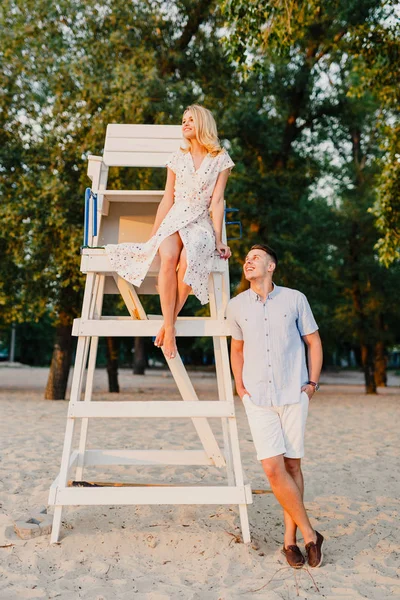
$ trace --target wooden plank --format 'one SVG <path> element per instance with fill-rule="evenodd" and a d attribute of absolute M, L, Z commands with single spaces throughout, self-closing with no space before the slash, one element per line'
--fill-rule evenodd
<path fill-rule="evenodd" d="M 178 150 L 181 144 L 181 140 L 177 139 L 163 138 L 164 139 L 156 138 L 126 137 L 123 138 L 119 137 L 109 137 L 106 141 L 105 148 L 106 152 L 141 152 L 146 153 L 163 152 L 170 154 Z"/>
<path fill-rule="evenodd" d="M 106 141 L 110 138 L 137 138 L 176 139 L 176 140 L 183 139 L 182 134 L 182 130 L 180 125 L 163 125 L 129 124 L 108 124 L 106 131 Z"/>
<path fill-rule="evenodd" d="M 59 475 L 57 475 L 57 476 L 52 483 L 50 487 L 48 500 L 48 504 L 50 505 L 54 505 L 55 498 L 56 492 L 59 482 Z M 68 473 L 77 463 L 79 454 L 77 450 L 76 450 L 72 452 L 70 457 Z"/>
<path fill-rule="evenodd" d="M 179 484 L 175 484 L 154 483 L 112 482 L 96 481 L 92 482 L 72 481 L 68 481 L 68 487 L 138 487 L 175 487 Z M 249 490 L 248 486 L 245 486 L 246 496 L 247 497 L 250 490 L 251 495 L 260 495 L 273 494 L 272 489 L 257 489 Z M 193 487 L 193 484 L 186 483 L 188 484 L 180 484 L 178 485 L 181 487 Z M 197 483 L 196 487 L 203 487 L 210 484 Z"/>
<path fill-rule="evenodd" d="M 87 403 L 83 402 L 69 403 L 68 417 L 79 418 L 87 417 L 92 418 L 166 418 L 207 417 L 211 418 L 222 417 L 234 417 L 234 408 L 232 403 L 217 401 L 115 401 L 98 401 Z"/>
<path fill-rule="evenodd" d="M 225 461 L 213 432 L 207 420 L 208 419 L 192 419 L 193 424 L 199 437 L 205 452 L 212 460 L 216 467 L 220 467 L 225 466 Z M 179 390 L 184 401 L 199 401 L 198 397 L 192 383 L 179 354 L 173 359 L 169 359 L 165 354 L 162 348 L 166 360 Z"/>
<path fill-rule="evenodd" d="M 91 449 L 85 451 L 84 460 L 85 467 L 103 465 L 206 465 L 213 465 L 214 463 L 212 459 L 208 457 L 204 450 L 135 450 L 119 449 L 113 450 Z"/>
<path fill-rule="evenodd" d="M 81 337 L 88 336 L 92 336 L 105 337 L 109 336 L 120 337 L 133 337 L 137 336 L 148 337 L 155 337 L 159 329 L 159 323 L 155 320 L 130 320 L 132 321 L 107 319 L 102 320 L 94 319 L 90 320 L 76 319 L 74 321 L 72 335 Z M 198 321 L 181 319 L 176 322 L 176 332 L 177 337 L 192 337 L 225 336 L 230 335 L 229 324 L 225 321 L 221 322 L 210 318 Z"/>
<path fill-rule="evenodd" d="M 89 359 L 88 364 L 86 380 L 86 385 L 84 398 L 84 402 L 91 402 L 92 396 L 94 377 L 99 337 L 92 337 L 90 343 Z M 79 445 L 79 455 L 75 477 L 78 481 L 83 478 L 84 458 L 84 454 L 86 447 L 89 423 L 88 419 L 84 418 L 81 422 L 81 427 Z M 98 276 L 96 278 L 95 292 L 93 296 L 93 305 L 91 308 L 91 316 L 98 318 L 101 316 L 104 295 L 105 275 Z"/>
<path fill-rule="evenodd" d="M 111 273 L 115 272 L 107 255 L 105 249 L 83 249 L 82 254 L 80 270 L 84 273 Z M 221 272 L 226 269 L 223 264 L 219 261 L 214 261 L 213 268 L 213 272 Z M 158 270 L 151 266 L 146 276 L 153 276 L 158 274 Z"/>
<path fill-rule="evenodd" d="M 248 501 L 245 486 L 240 487 L 226 486 L 192 486 L 156 487 L 138 487 L 110 487 L 94 488 L 66 487 L 58 490 L 56 500 L 56 506 L 71 505 L 69 506 L 86 505 L 140 505 L 145 504 L 149 505 L 172 504 L 186 505 L 195 504 L 226 504 L 231 505 L 235 504 L 246 505 Z"/>
<path fill-rule="evenodd" d="M 129 167 L 166 167 L 166 163 L 171 153 L 165 152 L 153 152 L 149 153 L 137 152 L 111 152 L 105 151 L 103 158 L 104 162 L 108 167 L 112 166 Z"/>
<path fill-rule="evenodd" d="M 157 192 L 145 193 L 141 192 L 133 194 L 131 190 L 121 190 L 114 193 L 109 192 L 102 194 L 107 203 L 127 203 L 144 204 L 142 203 L 151 204 L 159 204 L 163 196 L 164 192 L 159 193 Z M 98 194 L 100 199 L 102 197 Z"/>
<path fill-rule="evenodd" d="M 164 190 L 109 190 L 105 189 L 98 192 L 110 198 L 110 202 L 112 197 L 117 196 L 136 196 L 153 197 L 158 198 L 163 196 L 165 192 Z"/>
<path fill-rule="evenodd" d="M 214 336 L 213 339 L 214 354 L 215 360 L 218 391 L 219 400 L 225 400 L 226 396 L 224 384 L 222 358 L 220 338 Z M 222 428 L 224 444 L 224 453 L 226 464 L 228 480 L 228 485 L 234 485 L 235 481 L 233 468 L 231 447 L 227 419 L 223 418 L 222 420 Z M 216 274 L 211 274 L 209 283 L 210 303 L 210 313 L 212 318 L 217 318 L 219 314 L 218 307 L 218 302 L 220 297 L 216 292 L 217 287 Z"/>

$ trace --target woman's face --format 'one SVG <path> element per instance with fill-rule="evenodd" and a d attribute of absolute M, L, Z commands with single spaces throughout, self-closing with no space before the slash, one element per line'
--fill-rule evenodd
<path fill-rule="evenodd" d="M 196 130 L 192 114 L 190 111 L 186 111 L 183 116 L 182 123 L 182 130 L 184 138 L 188 139 L 192 139 L 196 137 Z"/>

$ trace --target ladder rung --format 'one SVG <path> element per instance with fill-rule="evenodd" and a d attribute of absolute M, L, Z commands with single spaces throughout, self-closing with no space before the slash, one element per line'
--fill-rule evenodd
<path fill-rule="evenodd" d="M 70 403 L 69 407 L 68 416 L 76 418 L 128 418 L 132 417 L 139 418 L 186 418 L 205 417 L 209 418 L 222 417 L 234 417 L 234 404 L 226 401 L 122 401 L 100 401 L 82 402 Z"/>
<path fill-rule="evenodd" d="M 231 486 L 192 486 L 150 487 L 104 487 L 100 488 L 92 487 L 70 487 L 57 489 L 54 505 L 135 505 L 146 504 L 150 505 L 169 504 L 180 504 L 184 505 L 193 504 L 248 504 L 252 503 L 251 489 L 249 485 L 239 487 Z"/>
<path fill-rule="evenodd" d="M 152 337 L 156 336 L 160 328 L 160 321 L 147 319 L 139 320 L 131 319 L 130 321 L 113 319 L 96 319 L 89 320 L 75 319 L 73 325 L 72 336 L 105 337 L 111 336 L 116 337 Z M 230 331 L 229 326 L 226 320 L 221 321 L 207 317 L 203 319 L 179 319 L 176 323 L 176 337 L 205 337 L 209 336 L 222 337 L 230 336 Z"/>
<path fill-rule="evenodd" d="M 84 464 L 86 467 L 103 465 L 197 465 L 214 465 L 213 459 L 206 454 L 204 450 L 152 450 L 148 449 L 144 450 L 112 449 L 91 449 L 84 452 Z"/>
<path fill-rule="evenodd" d="M 88 248 L 84 247 L 81 251 L 81 263 L 80 270 L 85 273 L 93 272 L 98 273 L 113 273 L 114 270 L 104 248 Z M 213 260 L 212 272 L 225 272 L 227 269 L 227 262 L 218 258 L 218 256 Z M 150 267 L 148 274 L 149 275 L 157 276 L 159 269 L 159 263 L 157 257 Z"/>

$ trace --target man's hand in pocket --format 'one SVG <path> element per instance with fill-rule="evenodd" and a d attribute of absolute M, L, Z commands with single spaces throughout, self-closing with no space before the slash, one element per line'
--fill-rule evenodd
<path fill-rule="evenodd" d="M 303 385 L 301 389 L 302 392 L 306 392 L 309 398 L 310 401 L 315 392 L 315 389 L 313 385 L 305 384 L 307 385 Z"/>

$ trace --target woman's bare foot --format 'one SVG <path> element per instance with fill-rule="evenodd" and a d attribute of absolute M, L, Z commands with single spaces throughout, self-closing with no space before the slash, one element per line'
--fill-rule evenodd
<path fill-rule="evenodd" d="M 154 344 L 157 347 L 162 347 L 164 343 L 165 331 L 165 329 L 164 324 L 159 331 L 156 337 Z"/>
<path fill-rule="evenodd" d="M 165 333 L 163 346 L 164 352 L 167 358 L 171 359 L 175 357 L 177 353 L 177 349 L 175 336 L 176 330 L 175 332 L 175 327 L 171 326 L 165 328 Z"/>

